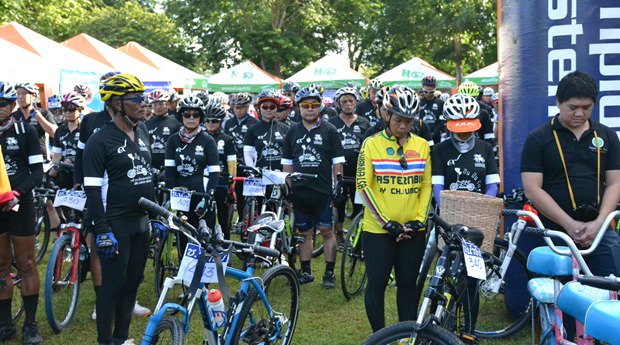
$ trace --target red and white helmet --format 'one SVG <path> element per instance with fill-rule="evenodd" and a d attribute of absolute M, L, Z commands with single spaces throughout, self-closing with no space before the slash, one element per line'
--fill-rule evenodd
<path fill-rule="evenodd" d="M 170 95 L 168 91 L 163 89 L 157 89 L 150 92 L 147 97 L 147 103 L 160 102 L 165 102 L 169 100 L 170 99 Z"/>
<path fill-rule="evenodd" d="M 78 93 L 74 91 L 63 95 L 62 99 L 61 104 L 63 107 L 71 105 L 75 106 L 82 110 L 84 109 L 86 105 L 86 101 L 84 97 L 79 93 Z"/>

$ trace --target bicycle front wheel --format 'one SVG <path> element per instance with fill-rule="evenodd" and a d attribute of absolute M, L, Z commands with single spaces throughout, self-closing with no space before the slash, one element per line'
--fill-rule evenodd
<path fill-rule="evenodd" d="M 494 254 L 490 253 L 483 253 L 484 258 L 487 271 L 487 277 L 486 281 L 481 282 L 480 291 L 479 319 L 476 325 L 475 335 L 481 338 L 492 339 L 497 339 L 509 337 L 521 330 L 531 318 L 532 307 L 530 299 L 520 310 L 509 312 L 505 306 L 505 284 L 504 277 L 500 277 L 500 268 L 503 262 L 506 258 L 506 254 L 508 250 L 508 245 L 507 241 L 500 239 L 496 239 L 494 243 Z M 527 269 L 525 257 L 520 251 L 516 250 L 512 257 L 508 271 L 513 277 L 517 275 L 525 279 L 529 279 L 530 275 Z M 499 288 L 498 292 L 494 292 L 492 288 L 493 284 L 499 284 Z M 527 289 L 523 293 L 527 293 Z"/>
<path fill-rule="evenodd" d="M 48 263 L 45 282 L 45 305 L 47 321 L 54 332 L 59 333 L 70 324 L 75 313 L 77 305 L 80 285 L 79 273 L 80 274 L 79 260 L 74 260 L 77 248 L 72 248 L 72 237 L 67 234 L 59 238 L 55 243 L 52 249 Z"/>
<path fill-rule="evenodd" d="M 169 345 L 167 344 L 176 345 L 184 345 L 184 337 L 183 326 L 179 320 L 172 316 L 166 316 L 161 320 L 157 326 L 155 333 L 152 339 L 151 344 L 155 345 L 156 344 Z"/>
<path fill-rule="evenodd" d="M 406 344 L 411 337 L 415 322 L 413 321 L 404 321 L 382 329 L 378 331 L 368 338 L 364 343 L 364 345 Z M 462 345 L 463 343 L 456 335 L 443 328 L 433 324 L 429 324 L 417 332 L 417 336 L 414 344 L 458 345 Z"/>
<path fill-rule="evenodd" d="M 165 238 L 159 242 L 155 254 L 154 260 L 155 264 L 154 269 L 155 273 L 154 284 L 156 296 L 160 295 L 163 289 L 163 283 L 167 277 L 176 277 L 182 258 L 182 253 L 179 252 L 179 246 L 181 245 L 176 243 L 180 238 L 172 232 L 169 232 Z M 184 293 L 184 287 L 177 285 L 170 291 L 169 295 L 179 299 L 173 301 L 179 301 Z"/>
<path fill-rule="evenodd" d="M 354 219 L 348 232 L 343 247 L 343 252 L 341 258 L 341 285 L 343 293 L 346 299 L 349 300 L 361 293 L 364 287 L 367 278 L 361 241 L 362 231 L 363 212 L 360 212 Z"/>
<path fill-rule="evenodd" d="M 44 257 L 49 243 L 50 233 L 51 232 L 49 218 L 46 213 L 44 213 L 38 217 L 35 229 L 35 250 L 36 262 L 40 264 Z"/>
<path fill-rule="evenodd" d="M 299 291 L 299 284 L 296 273 L 289 266 L 278 265 L 265 272 L 261 277 L 263 282 L 266 299 L 271 307 L 272 313 L 268 312 L 266 304 L 255 289 L 251 288 L 240 312 L 238 321 L 233 333 L 232 344 L 277 344 L 286 345 L 291 343 L 296 326 L 300 306 Z"/>

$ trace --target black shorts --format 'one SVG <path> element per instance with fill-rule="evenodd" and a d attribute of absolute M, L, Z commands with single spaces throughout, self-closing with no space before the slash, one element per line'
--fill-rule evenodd
<path fill-rule="evenodd" d="M 295 224 L 301 232 L 307 231 L 315 226 L 327 227 L 332 226 L 332 212 L 330 195 L 322 194 L 312 190 L 299 188 L 294 190 L 292 200 L 293 198 L 293 208 L 295 216 Z"/>
<path fill-rule="evenodd" d="M 8 233 L 12 236 L 17 237 L 23 237 L 34 236 L 36 223 L 33 200 L 20 200 L 18 212 L 10 211 L 5 212 L 0 210 L 0 234 Z"/>

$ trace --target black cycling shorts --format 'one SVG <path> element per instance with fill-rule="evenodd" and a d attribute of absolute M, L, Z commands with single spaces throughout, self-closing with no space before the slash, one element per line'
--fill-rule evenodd
<path fill-rule="evenodd" d="M 34 236 L 36 223 L 35 216 L 34 205 L 32 200 L 20 200 L 18 212 L 10 211 L 5 212 L 0 210 L 0 234 L 8 233 L 12 236 L 17 237 L 25 237 Z"/>
<path fill-rule="evenodd" d="M 332 215 L 331 200 L 329 195 L 322 194 L 308 189 L 300 189 L 294 189 L 292 200 L 293 198 L 293 208 L 295 216 L 295 224 L 301 232 L 303 232 L 311 229 L 315 226 L 327 227 L 332 226 Z"/>

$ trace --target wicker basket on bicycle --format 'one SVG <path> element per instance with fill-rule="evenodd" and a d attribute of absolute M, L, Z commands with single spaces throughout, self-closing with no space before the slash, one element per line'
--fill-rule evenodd
<path fill-rule="evenodd" d="M 470 227 L 478 228 L 484 232 L 484 242 L 481 249 L 488 252 L 492 251 L 494 239 L 496 236 L 498 224 L 498 220 L 503 204 L 502 198 L 492 197 L 487 195 L 465 191 L 459 191 L 445 190 L 440 192 L 441 206 L 441 217 L 450 224 L 463 224 Z"/>

